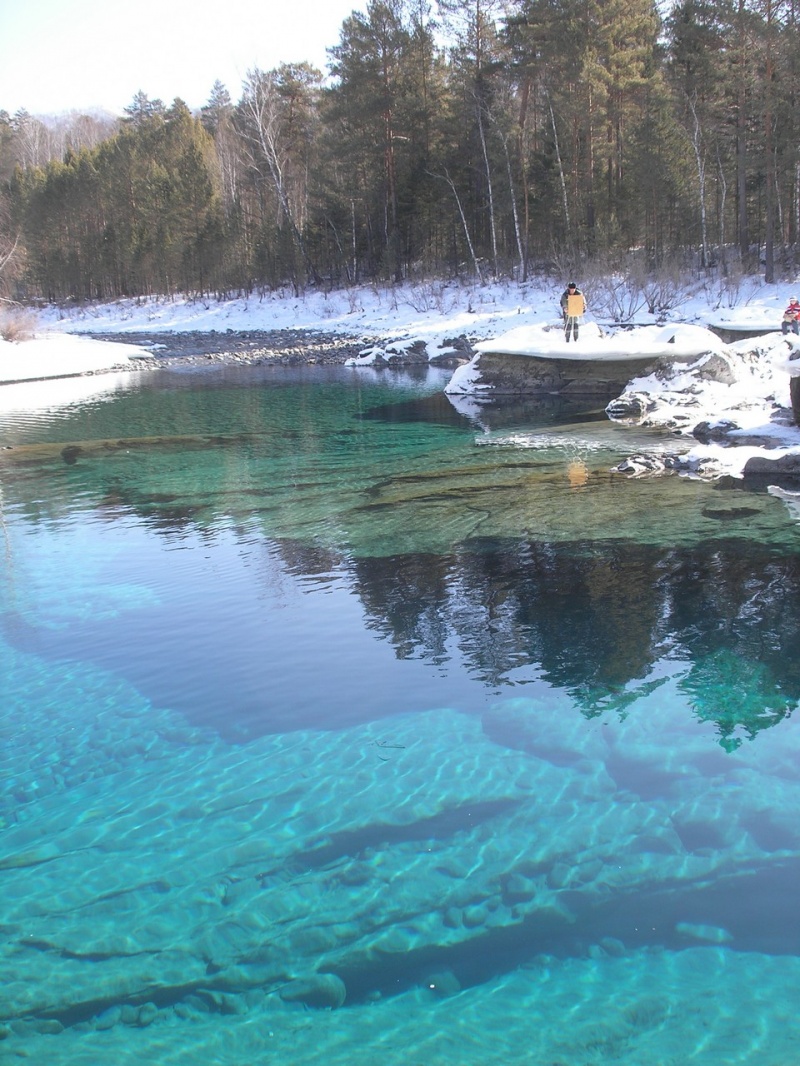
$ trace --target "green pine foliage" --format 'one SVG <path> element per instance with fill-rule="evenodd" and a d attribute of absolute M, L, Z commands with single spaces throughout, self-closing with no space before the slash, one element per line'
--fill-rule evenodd
<path fill-rule="evenodd" d="M 16 298 L 64 301 L 175 293 L 247 293 L 283 286 L 338 285 L 471 274 L 524 277 L 553 263 L 637 262 L 653 272 L 680 261 L 702 270 L 748 270 L 763 259 L 767 275 L 794 270 L 800 220 L 800 128 L 796 7 L 784 0 L 678 0 L 670 10 L 650 0 L 440 0 L 372 0 L 345 20 L 331 49 L 328 76 L 304 63 L 248 72 L 237 102 L 219 81 L 196 116 L 178 99 L 169 107 L 140 91 L 111 131 L 84 116 L 59 129 L 26 113 L 0 113 L 0 290 Z"/>

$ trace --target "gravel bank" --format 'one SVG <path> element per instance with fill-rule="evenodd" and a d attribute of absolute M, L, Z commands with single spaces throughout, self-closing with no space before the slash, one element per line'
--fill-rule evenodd
<path fill-rule="evenodd" d="M 153 349 L 153 359 L 136 359 L 127 368 L 137 365 L 143 369 L 164 366 L 207 366 L 210 362 L 257 365 L 263 363 L 289 366 L 312 364 L 329 365 L 342 364 L 348 359 L 357 357 L 363 349 L 378 342 L 373 336 L 346 336 L 306 330 L 277 330 L 273 331 L 202 331 L 171 333 L 92 333 L 87 331 L 80 334 L 96 340 L 120 342 Z"/>

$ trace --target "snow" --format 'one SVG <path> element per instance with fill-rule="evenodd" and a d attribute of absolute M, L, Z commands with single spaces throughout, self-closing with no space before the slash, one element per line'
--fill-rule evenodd
<path fill-rule="evenodd" d="M 518 327 L 497 338 L 476 344 L 477 351 L 522 355 L 534 354 L 552 359 L 611 360 L 640 360 L 644 357 L 697 356 L 710 351 L 721 351 L 725 345 L 715 334 L 700 326 L 683 324 L 664 326 L 645 326 L 627 330 L 604 331 L 595 323 L 590 321 L 581 326 L 579 341 L 565 343 L 561 320 L 556 323 Z"/>
<path fill-rule="evenodd" d="M 649 354 L 680 358 L 670 375 L 631 380 L 623 396 L 640 398 L 646 411 L 637 424 L 662 425 L 687 435 L 701 422 L 728 429 L 724 443 L 697 444 L 689 454 L 699 466 L 739 476 L 750 455 L 800 455 L 800 429 L 792 424 L 789 394 L 790 376 L 800 373 L 800 338 L 779 333 L 783 308 L 800 289 L 798 281 L 773 286 L 751 278 L 737 290 L 714 293 L 709 285 L 687 289 L 667 321 L 641 320 L 634 328 L 613 330 L 592 320 L 591 307 L 577 343 L 564 342 L 558 303 L 562 287 L 559 281 L 478 285 L 439 283 L 310 293 L 299 297 L 286 293 L 225 300 L 139 299 L 66 310 L 51 308 L 38 312 L 36 338 L 22 342 L 0 342 L 0 411 L 74 402 L 82 388 L 52 379 L 122 368 L 156 350 L 136 343 L 137 335 L 162 332 L 215 331 L 223 336 L 229 331 L 307 330 L 365 338 L 362 356 L 350 362 L 356 367 L 373 365 L 380 355 L 424 341 L 429 357 L 453 350 L 452 339 L 466 335 L 480 351 L 563 358 L 633 360 Z M 450 401 L 461 406 L 485 402 L 486 388 L 480 380 L 479 357 L 456 370 L 448 391 L 461 393 Z M 767 335 L 726 345 L 706 327 L 713 325 L 737 331 L 764 330 Z M 728 368 L 726 382 L 704 372 L 710 353 Z M 130 335 L 131 345 L 76 336 L 82 332 Z M 113 392 L 114 383 L 88 379 L 81 386 L 96 393 Z"/>
<path fill-rule="evenodd" d="M 87 338 L 51 331 L 47 331 L 25 341 L 6 341 L 0 338 L 0 384 L 80 374 L 95 373 L 125 364 L 129 359 L 145 357 L 152 354 L 143 348 L 122 343 L 100 342 Z"/>

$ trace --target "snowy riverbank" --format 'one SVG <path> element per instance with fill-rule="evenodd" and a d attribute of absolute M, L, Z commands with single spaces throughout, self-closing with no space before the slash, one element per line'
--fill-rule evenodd
<path fill-rule="evenodd" d="M 33 340 L 0 343 L 0 409 L 49 406 L 75 398 L 76 384 L 69 377 L 159 364 L 159 349 L 141 343 L 147 333 L 206 334 L 218 338 L 220 352 L 230 348 L 237 333 L 257 331 L 291 331 L 363 339 L 363 355 L 348 360 L 353 367 L 381 365 L 380 354 L 413 346 L 430 359 L 450 353 L 466 338 L 476 351 L 509 350 L 588 360 L 625 357 L 658 348 L 661 354 L 682 353 L 684 361 L 667 381 L 664 376 L 630 381 L 617 409 L 639 424 L 662 426 L 687 434 L 703 423 L 708 439 L 692 451 L 699 469 L 740 475 L 747 460 L 755 453 L 800 455 L 800 429 L 793 424 L 789 393 L 790 357 L 798 352 L 796 338 L 780 336 L 781 311 L 795 291 L 793 285 L 766 286 L 753 280 L 739 305 L 723 309 L 704 289 L 685 297 L 664 323 L 640 318 L 636 327 L 622 331 L 599 330 L 589 319 L 578 344 L 566 346 L 557 328 L 559 288 L 553 284 L 472 286 L 438 284 L 311 294 L 299 298 L 279 295 L 230 300 L 131 300 L 67 310 L 51 308 L 40 312 Z M 737 331 L 773 328 L 764 337 L 724 345 L 706 326 Z M 469 386 L 470 370 L 468 366 L 457 369 L 449 390 L 480 399 L 480 389 Z M 711 374 L 703 353 L 712 353 L 716 363 Z M 686 356 L 696 352 L 698 364 L 686 366 Z M 98 381 L 84 386 L 96 390 Z"/>

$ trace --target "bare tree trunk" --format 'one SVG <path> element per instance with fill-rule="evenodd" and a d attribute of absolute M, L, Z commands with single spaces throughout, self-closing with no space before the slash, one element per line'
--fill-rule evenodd
<path fill-rule="evenodd" d="M 522 241 L 516 195 L 513 178 L 510 156 L 508 149 L 507 138 L 503 137 L 502 141 L 505 155 L 514 229 L 519 261 L 520 279 L 524 279 L 525 269 L 525 258 Z"/>
<path fill-rule="evenodd" d="M 765 132 L 766 180 L 765 245 L 765 264 L 764 281 L 768 284 L 774 283 L 774 239 L 775 217 L 775 162 L 773 142 L 772 83 L 774 68 L 772 44 L 773 18 L 772 0 L 766 0 L 765 14 L 766 22 L 766 57 L 764 82 L 766 95 L 764 121 Z"/>
<path fill-rule="evenodd" d="M 689 99 L 688 103 L 694 120 L 694 126 L 692 134 L 692 142 L 695 156 L 698 178 L 698 186 L 701 227 L 701 265 L 704 269 L 708 263 L 707 217 L 706 206 L 705 173 L 705 162 L 702 152 L 702 133 L 694 99 Z"/>
<path fill-rule="evenodd" d="M 529 257 L 529 238 L 530 200 L 528 171 L 525 147 L 525 133 L 527 122 L 528 105 L 530 96 L 530 80 L 526 78 L 522 87 L 518 124 L 517 145 L 517 153 L 521 169 L 524 216 L 523 232 L 524 236 L 523 267 L 521 280 L 526 282 Z"/>
<path fill-rule="evenodd" d="M 461 201 L 454 182 L 447 171 L 442 175 L 433 175 L 446 181 L 452 192 L 456 202 L 464 231 L 466 240 L 475 271 L 479 281 L 483 282 L 483 277 L 479 261 L 476 255 L 469 231 L 468 225 Z"/>
<path fill-rule="evenodd" d="M 727 197 L 727 182 L 723 165 L 718 152 L 717 155 L 717 166 L 719 177 L 721 192 L 721 199 L 719 211 L 719 240 L 720 252 L 724 257 L 725 251 L 725 212 Z"/>
<path fill-rule="evenodd" d="M 493 263 L 493 273 L 496 277 L 498 273 L 498 257 L 495 214 L 493 188 L 483 120 L 483 111 L 481 101 L 477 99 L 477 120 L 486 176 L 489 205 L 489 213 Z"/>
<path fill-rule="evenodd" d="M 739 0 L 737 18 L 739 39 L 738 44 L 738 85 L 736 145 L 738 229 L 739 248 L 743 263 L 748 261 L 750 244 L 747 205 L 747 192 L 746 171 L 747 155 L 746 144 L 747 130 L 745 74 L 746 64 L 745 33 L 744 28 L 745 0 Z"/>
<path fill-rule="evenodd" d="M 573 244 L 569 207 L 567 187 L 559 143 L 558 135 L 551 98 L 545 89 L 545 94 L 547 99 L 553 132 L 556 157 L 558 166 L 567 235 L 567 240 L 571 251 Z"/>
<path fill-rule="evenodd" d="M 508 137 L 502 133 L 490 112 L 489 117 L 493 123 L 503 147 L 504 152 L 515 237 L 519 261 L 520 279 L 524 279 L 525 267 L 525 257 L 523 248 L 516 194 L 508 144 Z"/>
<path fill-rule="evenodd" d="M 247 136 L 251 143 L 255 145 L 266 164 L 284 215 L 291 229 L 293 237 L 304 262 L 307 272 L 318 285 L 322 281 L 310 256 L 294 215 L 285 182 L 279 148 L 279 119 L 277 95 L 271 83 L 257 72 L 249 78 L 248 90 L 245 94 L 243 102 L 246 113 L 251 122 Z M 254 167 L 259 170 L 257 163 L 254 159 Z"/>
<path fill-rule="evenodd" d="M 0 276 L 8 264 L 10 264 L 14 257 L 19 243 L 19 233 L 15 238 L 10 248 L 0 247 Z"/>
<path fill-rule="evenodd" d="M 594 130 L 595 118 L 594 95 L 591 85 L 589 89 L 587 116 L 587 206 L 586 215 L 590 252 L 594 252 L 595 228 L 596 218 L 594 194 L 594 169 L 595 145 Z"/>
<path fill-rule="evenodd" d="M 355 204 L 355 199 L 351 197 L 351 232 L 352 254 L 352 280 L 354 284 L 358 282 L 358 266 L 357 243 Z"/>

